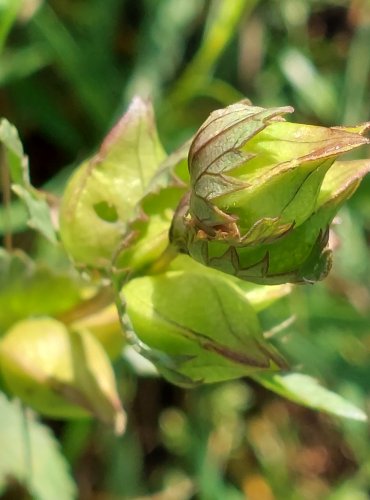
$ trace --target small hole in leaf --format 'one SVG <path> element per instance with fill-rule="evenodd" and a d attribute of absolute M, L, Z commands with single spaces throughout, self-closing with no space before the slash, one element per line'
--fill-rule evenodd
<path fill-rule="evenodd" d="M 98 203 L 93 206 L 94 209 L 96 214 L 103 220 L 107 222 L 116 222 L 118 219 L 118 214 L 115 206 L 110 204 L 105 201 L 103 201 Z"/>

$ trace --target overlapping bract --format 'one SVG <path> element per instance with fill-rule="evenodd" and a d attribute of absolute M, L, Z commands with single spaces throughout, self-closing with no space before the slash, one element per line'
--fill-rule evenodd
<path fill-rule="evenodd" d="M 196 134 L 191 146 L 188 158 L 192 192 L 180 204 L 171 232 L 172 241 L 183 251 L 202 263 L 246 280 L 266 284 L 293 282 L 313 282 L 324 278 L 331 268 L 331 252 L 328 245 L 329 226 L 342 203 L 352 195 L 362 178 L 370 169 L 370 160 L 342 162 L 336 161 L 338 156 L 370 142 L 364 135 L 370 124 L 364 124 L 356 127 L 328 128 L 286 122 L 281 116 L 294 110 L 290 107 L 265 109 L 253 106 L 243 101 L 212 113 Z"/>
<path fill-rule="evenodd" d="M 215 272 L 201 272 L 195 263 L 192 271 L 188 270 L 171 271 L 155 276 L 146 276 L 132 280 L 124 287 L 122 292 L 133 328 L 139 338 L 151 351 L 158 368 L 165 377 L 177 384 L 190 387 L 200 383 L 218 382 L 256 373 L 272 372 L 287 367 L 286 362 L 273 346 L 264 339 L 262 329 L 255 310 L 244 292 L 230 280 Z M 285 292 L 279 289 L 278 295 L 270 300 L 275 300 Z M 270 291 L 265 291 L 264 296 L 268 301 Z"/>

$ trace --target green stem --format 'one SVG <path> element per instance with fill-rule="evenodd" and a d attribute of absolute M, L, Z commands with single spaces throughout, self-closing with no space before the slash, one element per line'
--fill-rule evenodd
<path fill-rule="evenodd" d="M 231 2 L 212 0 L 206 26 L 201 44 L 199 49 L 178 80 L 169 98 L 170 105 L 175 105 L 175 103 L 187 101 L 207 87 L 212 79 L 213 72 L 217 62 L 226 48 L 230 41 L 235 35 L 242 16 L 248 16 L 259 1 L 257 0 L 234 0 Z"/>
<path fill-rule="evenodd" d="M 22 429 L 24 440 L 23 438 L 24 446 L 24 457 L 25 471 L 27 471 L 27 475 L 26 479 L 29 487 L 32 483 L 33 470 L 32 457 L 32 449 L 31 436 L 29 422 L 29 414 L 28 416 L 29 409 L 25 404 L 21 403 L 22 423 Z"/>
<path fill-rule="evenodd" d="M 13 246 L 12 243 L 12 237 L 10 215 L 10 210 L 9 210 L 11 199 L 11 185 L 10 176 L 5 154 L 2 148 L 0 158 L 0 172 L 1 176 L 2 198 L 4 208 L 5 218 L 4 244 L 6 251 L 11 251 Z"/>

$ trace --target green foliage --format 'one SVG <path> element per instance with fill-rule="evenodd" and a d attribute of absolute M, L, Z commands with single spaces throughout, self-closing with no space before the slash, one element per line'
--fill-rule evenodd
<path fill-rule="evenodd" d="M 59 445 L 49 429 L 37 421 L 34 416 L 17 402 L 8 400 L 4 395 L 0 393 L 0 427 L 5 430 L 1 432 L 0 441 L 1 448 L 0 465 L 0 494 L 4 493 L 8 485 L 13 481 L 17 481 L 25 485 L 31 494 L 36 498 L 42 500 L 48 500 L 56 496 L 62 500 L 70 500 L 76 497 L 76 486 L 70 477 L 69 468 L 61 453 Z"/>
<path fill-rule="evenodd" d="M 74 2 L 2 2 L 0 6 L 0 114 L 8 117 L 0 122 L 2 206 L 0 210 L 0 230 L 6 250 L 0 251 L 0 389 L 18 396 L 53 421 L 46 421 L 53 428 L 79 484 L 77 494 L 67 467 L 47 429 L 1 395 L 0 495 L 19 495 L 18 482 L 35 498 L 99 496 L 222 499 L 247 498 L 322 499 L 368 498 L 370 456 L 364 410 L 368 408 L 369 355 L 369 181 L 364 178 L 370 164 L 354 155 L 346 162 L 333 160 L 352 145 L 366 144 L 365 127 L 347 126 L 366 121 L 370 102 L 368 49 L 370 37 L 367 2 L 352 2 L 350 7 L 337 0 L 320 2 L 239 0 L 232 2 L 193 0 Z M 270 163 L 292 162 L 309 153 L 311 160 L 258 184 L 244 164 L 215 176 L 201 176 L 200 184 L 188 178 L 187 155 L 195 132 L 211 111 L 239 101 L 246 95 L 262 108 L 296 109 L 295 120 L 307 126 L 274 121 L 239 148 L 243 155 L 258 153 L 249 163 L 256 173 Z M 254 189 L 234 191 L 211 199 L 215 211 L 191 199 L 192 212 L 201 211 L 220 233 L 217 216 L 231 208 L 241 235 L 248 235 L 250 248 L 236 247 L 243 268 L 257 263 L 253 275 L 265 274 L 268 249 L 270 274 L 286 273 L 281 285 L 257 285 L 202 265 L 169 245 L 168 234 L 184 229 L 190 189 L 216 190 L 220 188 L 253 181 Z M 195 232 L 201 243 L 191 254 L 203 263 L 227 256 L 230 266 L 214 266 L 230 272 L 238 266 L 234 253 L 225 254 L 223 245 L 204 251 L 204 224 Z M 286 284 L 287 272 L 299 265 L 299 279 L 314 280 L 328 272 L 329 263 L 328 238 L 335 257 L 332 271 L 321 285 L 296 287 Z M 325 163 L 318 143 L 300 142 L 297 154 L 286 141 L 298 133 L 326 141 Z M 129 412 L 128 428 L 122 437 L 111 432 L 122 430 L 123 416 L 120 398 Z M 190 391 L 165 383 L 158 373 L 179 386 L 197 386 Z M 9 122 L 15 123 L 31 163 L 30 171 L 17 130 Z M 190 242 L 182 236 L 182 251 Z M 260 241 L 278 235 L 276 242 Z M 87 418 L 88 412 L 105 424 Z M 142 95 L 129 107 L 133 95 Z M 155 116 L 147 96 L 153 98 Z M 288 370 L 277 371 L 286 362 Z M 349 203 L 340 207 L 357 190 Z"/>
<path fill-rule="evenodd" d="M 28 161 L 23 152 L 23 148 L 18 136 L 17 130 L 7 120 L 2 119 L 0 123 L 0 142 L 5 152 L 5 160 L 9 170 L 13 183 L 12 189 L 23 201 L 29 212 L 28 225 L 39 232 L 53 243 L 56 243 L 56 237 L 52 222 L 51 214 L 46 200 L 46 196 L 32 187 L 29 180 Z"/>

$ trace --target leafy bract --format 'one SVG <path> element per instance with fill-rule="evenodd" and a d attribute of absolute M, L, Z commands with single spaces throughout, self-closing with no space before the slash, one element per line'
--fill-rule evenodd
<path fill-rule="evenodd" d="M 211 279 L 214 277 L 229 282 L 229 284 L 237 287 L 251 305 L 256 312 L 260 312 L 270 306 L 276 301 L 290 294 L 292 290 L 292 285 L 288 284 L 274 285 L 258 285 L 251 282 L 243 281 L 229 274 L 224 273 L 198 263 L 198 262 L 186 255 L 180 253 L 173 261 L 170 266 L 170 270 L 179 270 L 209 275 Z"/>
<path fill-rule="evenodd" d="M 272 227 L 292 224 L 297 227 L 309 217 L 314 210 L 319 192 L 326 173 L 339 155 L 368 143 L 368 139 L 357 133 L 350 133 L 343 129 L 329 128 L 283 122 L 270 124 L 262 131 L 248 142 L 245 147 L 246 151 L 253 156 L 238 174 L 248 186 L 240 192 L 231 195 L 229 202 L 242 205 L 240 213 L 237 208 L 235 214 L 241 216 L 241 226 L 246 229 L 252 227 L 255 221 L 263 221 L 270 218 L 277 218 L 276 222 Z"/>
<path fill-rule="evenodd" d="M 146 193 L 140 201 L 139 206 L 140 216 L 132 221 L 129 225 L 129 245 L 123 245 L 116 260 L 116 266 L 133 272 L 147 268 L 162 256 L 169 245 L 169 233 L 174 214 L 181 198 L 185 193 L 188 186 L 189 179 L 187 167 L 187 158 L 190 142 L 189 140 L 167 157 L 161 165 L 158 171 L 151 180 Z"/>
<path fill-rule="evenodd" d="M 66 249 L 73 259 L 79 264 L 104 268 L 110 265 L 128 230 L 128 223 L 136 214 L 135 209 L 146 191 L 165 154 L 158 137 L 155 125 L 152 107 L 148 102 L 137 97 L 132 102 L 127 112 L 110 132 L 103 142 L 98 153 L 79 167 L 69 182 L 63 197 L 60 218 L 61 237 Z"/>
<path fill-rule="evenodd" d="M 339 395 L 321 386 L 317 380 L 307 375 L 296 373 L 288 373 L 284 374 L 259 374 L 253 375 L 253 378 L 262 385 L 276 393 L 292 401 L 310 408 L 341 417 L 362 421 L 368 420 L 366 414 L 360 409 Z"/>
<path fill-rule="evenodd" d="M 126 303 L 127 312 L 137 336 L 146 346 L 164 353 L 174 360 L 175 371 L 195 382 L 212 382 L 239 377 L 255 371 L 276 370 L 285 365 L 284 361 L 271 345 L 265 341 L 255 312 L 239 289 L 225 280 L 205 274 L 177 271 L 172 271 L 162 275 L 145 277 L 132 280 L 123 288 L 123 296 Z"/>
<path fill-rule="evenodd" d="M 331 207 L 339 208 L 345 201 L 351 197 L 358 187 L 365 175 L 370 172 L 370 160 L 353 160 L 351 161 L 336 161 L 329 170 L 324 179 L 317 202 L 316 210 L 327 210 Z"/>
<path fill-rule="evenodd" d="M 102 306 L 98 303 L 102 297 L 97 295 L 87 303 L 82 303 L 71 311 L 72 318 L 67 315 L 63 315 L 63 320 L 67 320 L 69 327 L 73 330 L 87 330 L 101 343 L 110 359 L 114 359 L 118 357 L 122 350 L 125 344 L 117 310 L 116 305 L 112 304 Z"/>
<path fill-rule="evenodd" d="M 0 392 L 0 495 L 6 489 L 8 481 L 16 480 L 23 484 L 37 500 L 48 500 L 55 498 L 62 500 L 73 500 L 77 494 L 76 487 L 71 477 L 67 463 L 60 452 L 57 442 L 48 428 L 38 422 L 29 412 L 25 412 L 18 401 L 10 401 Z"/>
<path fill-rule="evenodd" d="M 30 184 L 28 168 L 28 160 L 24 153 L 16 128 L 5 119 L 0 120 L 0 143 L 4 147 L 6 166 L 9 170 L 13 185 L 13 190 L 24 203 L 27 208 L 29 215 L 28 225 L 32 228 L 38 231 L 52 243 L 56 243 L 57 240 L 47 200 L 46 194 L 36 189 Z"/>

